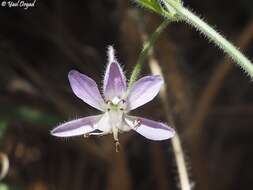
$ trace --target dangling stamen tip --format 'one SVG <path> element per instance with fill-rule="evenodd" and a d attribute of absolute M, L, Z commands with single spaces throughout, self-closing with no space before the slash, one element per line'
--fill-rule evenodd
<path fill-rule="evenodd" d="M 120 149 L 120 145 L 119 141 L 115 141 L 115 151 L 118 153 Z"/>
<path fill-rule="evenodd" d="M 134 128 L 137 129 L 141 124 L 141 120 L 140 119 L 136 119 L 135 121 L 134 119 L 133 125 L 134 123 Z"/>

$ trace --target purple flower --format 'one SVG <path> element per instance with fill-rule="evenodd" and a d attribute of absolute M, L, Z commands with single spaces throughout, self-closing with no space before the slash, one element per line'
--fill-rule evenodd
<path fill-rule="evenodd" d="M 109 62 L 106 69 L 103 84 L 103 98 L 101 95 L 95 81 L 89 77 L 74 70 L 70 71 L 68 76 L 71 87 L 76 96 L 83 100 L 86 103 L 102 112 L 102 114 L 78 119 L 67 122 L 60 125 L 51 131 L 52 135 L 60 137 L 66 137 L 82 135 L 86 136 L 93 135 L 101 135 L 112 134 L 117 147 L 119 146 L 118 133 L 133 130 L 145 137 L 149 139 L 159 141 L 168 139 L 174 136 L 175 132 L 174 130 L 163 123 L 154 121 L 140 117 L 137 117 L 128 115 L 130 111 L 135 109 L 145 104 L 153 99 L 158 94 L 160 89 L 163 84 L 163 79 L 157 75 L 144 77 L 135 82 L 130 89 L 128 89 L 126 79 L 122 69 L 116 59 L 114 53 L 114 49 L 110 46 L 108 49 L 108 56 Z"/>

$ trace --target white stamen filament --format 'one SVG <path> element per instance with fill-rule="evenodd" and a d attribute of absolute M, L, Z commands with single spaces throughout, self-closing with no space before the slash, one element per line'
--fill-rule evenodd
<path fill-rule="evenodd" d="M 125 102 L 125 100 L 118 98 L 120 97 L 115 97 L 111 100 L 107 101 L 107 111 L 109 114 L 109 119 L 113 136 L 115 143 L 116 152 L 120 151 L 119 150 L 119 147 L 120 145 L 118 136 L 119 130 L 123 122 L 123 114 L 126 107 Z"/>
<path fill-rule="evenodd" d="M 116 143 L 117 142 L 119 141 L 118 137 L 118 133 L 119 131 L 117 127 L 115 125 L 112 129 L 113 135 L 113 137 Z"/>

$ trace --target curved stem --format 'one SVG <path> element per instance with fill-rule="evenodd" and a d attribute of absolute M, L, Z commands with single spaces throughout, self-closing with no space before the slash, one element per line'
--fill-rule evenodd
<path fill-rule="evenodd" d="M 253 80 L 253 65 L 249 59 L 239 51 L 236 47 L 220 34 L 210 26 L 202 20 L 192 12 L 186 8 L 185 8 L 179 3 L 174 0 L 160 0 L 171 9 L 171 7 L 175 10 L 177 15 L 176 15 L 179 19 L 180 20 L 184 21 L 189 24 L 196 28 L 201 33 L 206 36 L 209 40 L 213 42 L 221 49 L 231 57 Z"/>
<path fill-rule="evenodd" d="M 191 116 L 191 121 L 188 128 L 185 131 L 187 138 L 192 139 L 196 139 L 201 130 L 202 130 L 203 124 L 212 106 L 212 104 L 215 98 L 218 94 L 224 82 L 225 78 L 229 73 L 233 67 L 232 66 L 227 58 L 223 59 L 220 63 L 215 69 L 208 83 L 206 84 L 202 94 L 201 94 L 198 102 L 196 106 L 195 107 L 195 113 Z M 253 39 L 253 21 L 251 21 L 246 27 L 240 35 L 237 41 L 238 41 L 237 45 L 241 47 L 242 49 L 246 49 L 249 44 L 252 43 Z"/>

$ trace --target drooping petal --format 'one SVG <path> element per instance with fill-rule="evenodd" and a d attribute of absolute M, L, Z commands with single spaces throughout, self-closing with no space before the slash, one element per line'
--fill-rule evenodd
<path fill-rule="evenodd" d="M 78 97 L 91 106 L 99 110 L 104 111 L 104 101 L 98 89 L 97 85 L 95 81 L 89 77 L 75 70 L 71 70 L 68 75 L 69 81 L 72 89 L 76 96 Z"/>
<path fill-rule="evenodd" d="M 163 123 L 139 117 L 130 116 L 126 116 L 125 118 L 125 122 L 134 130 L 138 133 L 147 138 L 147 139 L 159 141 L 161 140 L 165 140 L 171 138 L 175 135 L 175 130 L 172 128 Z"/>
<path fill-rule="evenodd" d="M 103 85 L 104 95 L 106 100 L 110 100 L 117 96 L 120 97 L 126 92 L 127 88 L 126 79 L 122 69 L 117 61 L 115 57 L 114 50 L 112 46 L 109 46 L 108 51 L 108 63 L 105 74 L 104 79 Z"/>
<path fill-rule="evenodd" d="M 60 137 L 66 137 L 83 135 L 92 131 L 94 131 L 94 125 L 99 121 L 102 116 L 103 115 L 98 115 L 94 116 L 91 116 L 74 120 L 64 123 L 53 129 L 51 132 L 52 135 Z"/>
<path fill-rule="evenodd" d="M 135 82 L 130 90 L 127 101 L 128 101 L 128 109 L 131 110 L 132 110 L 145 104 L 150 101 L 158 94 L 161 87 L 163 83 L 163 79 L 158 75 L 153 75 L 155 76 L 147 76 L 142 78 Z"/>

